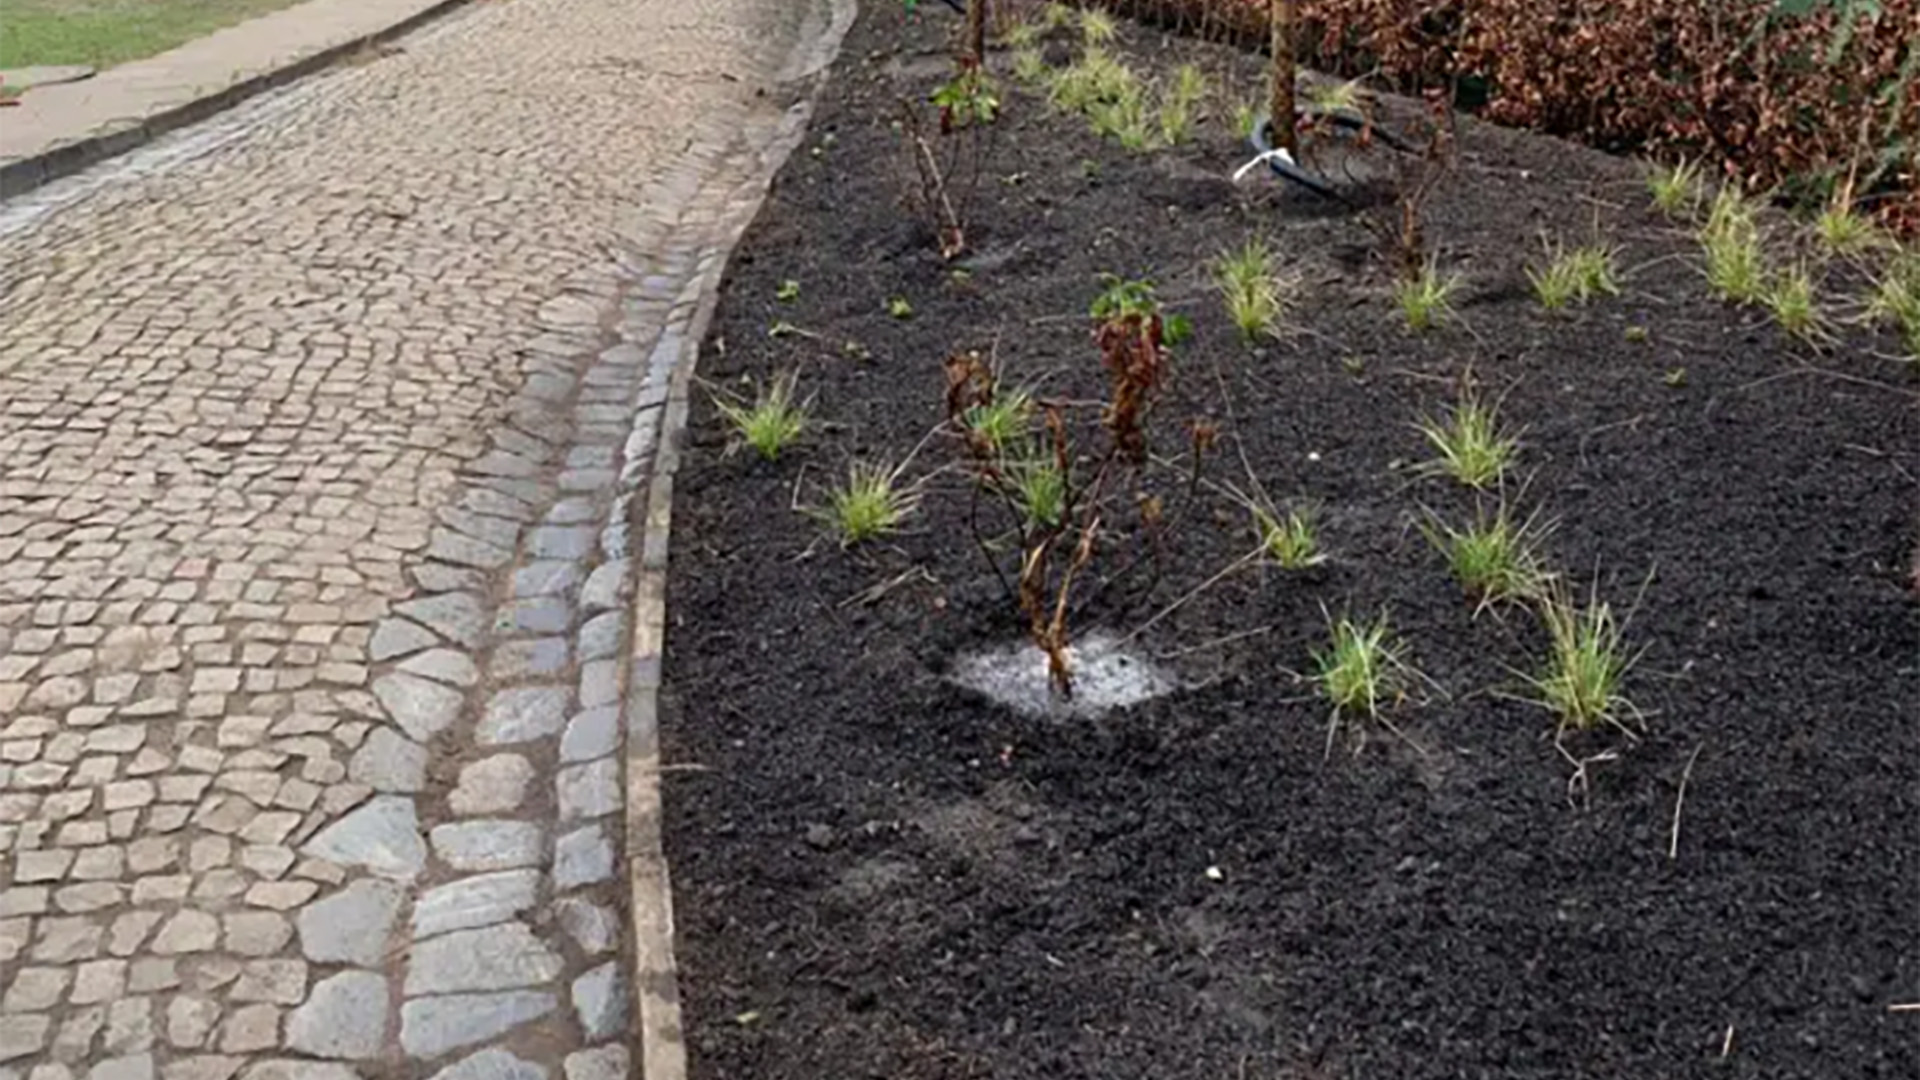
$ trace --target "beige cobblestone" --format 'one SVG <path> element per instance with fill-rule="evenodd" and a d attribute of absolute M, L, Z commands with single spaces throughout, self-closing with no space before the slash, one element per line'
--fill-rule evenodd
<path fill-rule="evenodd" d="M 617 292 L 610 253 L 644 233 L 653 191 L 691 191 L 758 94 L 812 0 L 503 0 L 408 41 L 395 53 L 303 85 L 281 105 L 232 114 L 234 139 L 161 168 L 127 174 L 30 221 L 1 205 L 0 478 L 0 837 L 12 867 L 0 900 L 0 962 L 46 972 L 0 1010 L 0 1042 L 21 1067 L 96 1068 L 99 1080 L 227 1080 L 288 1051 L 289 1030 L 325 1046 L 327 1011 L 306 997 L 339 960 L 305 956 L 300 913 L 449 872 L 424 834 L 453 810 L 488 815 L 516 848 L 502 856 L 483 834 L 459 856 L 481 867 L 501 858 L 552 885 L 551 772 L 449 794 L 464 762 L 437 759 L 481 717 L 495 656 L 520 658 L 528 669 L 573 662 L 565 607 L 534 613 L 558 645 L 495 647 L 493 600 L 519 558 L 586 559 L 601 541 L 593 496 L 620 464 L 605 446 L 569 454 L 561 406 Z M 382 965 L 401 997 L 408 916 L 380 908 L 364 960 Z M 547 997 L 525 991 L 478 1004 L 497 1034 L 547 1015 Z M 615 835 L 594 829 L 591 850 L 569 842 L 567 882 L 599 881 Z M 427 756 L 400 775 L 370 767 L 403 734 Z M 389 847 L 362 859 L 331 830 L 360 819 Z M 541 489 L 562 470 L 580 511 L 546 519 Z M 596 438 L 619 438 L 624 409 L 603 395 L 590 406 Z M 574 783 L 569 811 L 598 816 L 616 804 Z M 446 1026 L 417 1044 L 455 1037 L 463 1009 L 414 1009 Z M 394 1074 L 407 1038 L 393 1023 L 379 1072 Z M 691 147 L 706 147 L 700 165 L 660 178 Z M 546 986 L 556 1004 L 582 965 Z M 597 782 L 608 765 L 576 767 Z"/>

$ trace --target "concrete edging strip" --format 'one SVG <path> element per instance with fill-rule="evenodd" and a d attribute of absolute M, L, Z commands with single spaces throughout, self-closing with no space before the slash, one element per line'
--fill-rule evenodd
<path fill-rule="evenodd" d="M 467 5 L 471 0 L 438 0 L 396 20 L 339 41 L 218 89 L 158 110 L 127 127 L 91 134 L 30 153 L 0 166 L 0 199 L 10 198 L 74 174 L 100 162 L 130 152 L 167 133 L 226 111 L 264 92 L 285 85 L 326 68 L 359 49 L 389 41 Z M 299 6 L 262 17 L 297 16 Z M 110 78 L 116 69 L 110 69 L 94 79 Z"/>
<path fill-rule="evenodd" d="M 788 111 L 759 154 L 758 165 L 734 193 L 734 204 L 743 210 L 725 226 L 722 242 L 707 256 L 689 291 L 699 296 L 670 383 L 649 482 L 642 529 L 641 556 L 633 603 L 631 670 L 626 703 L 627 859 L 639 1046 L 637 1076 L 642 1080 L 683 1080 L 688 1073 L 675 958 L 671 879 L 664 849 L 659 731 L 659 694 L 663 681 L 668 557 L 673 493 L 700 348 L 716 312 L 724 270 L 778 171 L 802 139 L 830 65 L 857 13 L 857 0 L 821 0 L 832 15 L 814 40 L 802 42 L 782 75 L 811 82 L 800 102 Z"/>

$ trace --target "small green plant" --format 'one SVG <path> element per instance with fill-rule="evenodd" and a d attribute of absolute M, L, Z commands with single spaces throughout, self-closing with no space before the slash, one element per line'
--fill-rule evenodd
<path fill-rule="evenodd" d="M 1164 97 L 1159 110 L 1160 138 L 1168 145 L 1179 145 L 1192 137 L 1196 108 L 1205 100 L 1208 90 L 1205 76 L 1196 65 L 1185 64 L 1176 69 L 1173 84 Z"/>
<path fill-rule="evenodd" d="M 846 482 L 829 490 L 828 508 L 822 515 L 845 547 L 895 532 L 918 506 L 918 494 L 896 487 L 897 470 L 884 464 L 855 462 L 850 466 Z"/>
<path fill-rule="evenodd" d="M 1402 697 L 1407 689 L 1407 676 L 1411 671 L 1404 661 L 1404 648 L 1396 639 L 1384 614 L 1371 623 L 1357 622 L 1346 616 L 1330 621 L 1328 647 L 1313 652 L 1315 669 L 1313 679 L 1320 693 L 1332 703 L 1336 722 L 1341 715 L 1378 717 L 1383 706 Z"/>
<path fill-rule="evenodd" d="M 1291 507 L 1283 516 L 1256 504 L 1252 509 L 1255 530 L 1262 555 L 1287 570 L 1305 569 L 1324 563 L 1327 557 L 1318 544 L 1316 513 L 1310 506 Z"/>
<path fill-rule="evenodd" d="M 1892 326 L 1900 335 L 1910 363 L 1920 365 L 1920 253 L 1908 252 L 1895 258 L 1876 282 L 1867 304 L 1867 318 Z"/>
<path fill-rule="evenodd" d="M 1826 206 L 1816 218 L 1814 224 L 1815 232 L 1824 248 L 1832 254 L 1851 254 L 1873 246 L 1881 239 L 1871 220 L 1858 213 L 1850 199 L 1837 197 Z"/>
<path fill-rule="evenodd" d="M 1145 91 L 1137 83 L 1129 85 L 1111 100 L 1096 101 L 1087 107 L 1086 114 L 1095 133 L 1118 141 L 1122 147 L 1137 152 L 1149 149 L 1154 145 L 1155 132 L 1145 100 Z"/>
<path fill-rule="evenodd" d="M 1270 246 L 1255 237 L 1238 249 L 1223 252 L 1215 264 L 1216 282 L 1232 320 L 1248 342 L 1276 335 L 1287 305 L 1290 288 L 1279 276 Z"/>
<path fill-rule="evenodd" d="M 943 134 L 979 125 L 990 125 L 999 117 L 1000 103 L 994 84 L 977 65 L 963 69 L 953 78 L 935 89 L 929 98 L 938 110 Z"/>
<path fill-rule="evenodd" d="M 1567 249 L 1549 240 L 1546 245 L 1547 261 L 1543 268 L 1526 267 L 1526 274 L 1540 303 L 1549 310 L 1560 310 L 1572 303 L 1586 304 L 1601 295 L 1617 295 L 1619 291 L 1615 266 L 1616 254 L 1614 247 L 1596 244 Z"/>
<path fill-rule="evenodd" d="M 1112 17 L 1101 11 L 1087 7 L 1080 12 L 1080 26 L 1083 43 L 1089 48 L 1106 46 L 1117 39 L 1118 25 Z"/>
<path fill-rule="evenodd" d="M 1039 23 L 1047 33 L 1068 26 L 1073 21 L 1075 10 L 1071 5 L 1054 0 L 1043 7 L 1039 16 Z"/>
<path fill-rule="evenodd" d="M 896 296 L 888 299 L 886 303 L 886 308 L 889 315 L 896 319 L 903 320 L 911 318 L 914 314 L 914 309 L 910 302 L 904 297 Z"/>
<path fill-rule="evenodd" d="M 1005 471 L 1010 492 L 1028 526 L 1047 529 L 1059 527 L 1065 519 L 1068 494 L 1068 478 L 1054 459 L 1043 455 L 1035 455 L 1010 462 Z"/>
<path fill-rule="evenodd" d="M 1022 441 L 1028 435 L 1033 408 L 1030 396 L 1023 391 L 1015 390 L 996 395 L 990 403 L 974 406 L 964 412 L 963 421 L 970 432 L 977 437 L 995 454 L 1001 454 Z"/>
<path fill-rule="evenodd" d="M 1037 22 L 1022 22 L 1014 23 L 1006 32 L 1003 38 L 1004 44 L 1015 49 L 1026 49 L 1036 45 L 1046 32 L 1046 28 Z"/>
<path fill-rule="evenodd" d="M 1537 550 L 1549 527 L 1539 525 L 1535 517 L 1517 521 L 1504 501 L 1491 513 L 1483 506 L 1476 509 L 1475 519 L 1458 529 L 1430 515 L 1421 527 L 1424 535 L 1445 560 L 1451 573 L 1476 604 L 1476 612 L 1497 603 L 1538 598 L 1549 579 Z"/>
<path fill-rule="evenodd" d="M 1342 82 L 1315 82 L 1304 85 L 1302 96 L 1307 103 L 1322 112 L 1343 112 L 1353 114 L 1361 113 L 1363 103 L 1362 80 L 1355 79 Z"/>
<path fill-rule="evenodd" d="M 1797 338 L 1810 342 L 1816 342 L 1826 337 L 1826 320 L 1819 306 L 1815 284 L 1811 272 L 1803 265 L 1774 275 L 1762 296 L 1763 303 L 1781 328 Z"/>
<path fill-rule="evenodd" d="M 1706 274 L 1711 291 L 1722 300 L 1744 305 L 1762 299 L 1767 285 L 1764 251 L 1755 208 L 1736 190 L 1727 186 L 1717 194 L 1710 208 L 1708 219 L 1698 235 L 1705 256 Z"/>
<path fill-rule="evenodd" d="M 1395 282 L 1394 298 L 1409 329 L 1417 333 L 1423 333 L 1451 319 L 1455 313 L 1450 301 L 1462 285 L 1458 275 L 1442 275 L 1434 260 L 1428 260 L 1413 277 Z"/>
<path fill-rule="evenodd" d="M 1701 198 L 1701 176 L 1699 166 L 1693 162 L 1684 161 L 1671 166 L 1655 165 L 1648 174 L 1647 185 L 1655 207 L 1670 218 L 1689 216 Z"/>
<path fill-rule="evenodd" d="M 1113 102 L 1123 97 L 1132 96 L 1138 99 L 1142 93 L 1138 76 L 1122 62 L 1102 50 L 1088 48 L 1077 62 L 1054 73 L 1049 84 L 1049 99 L 1057 107 L 1068 112 L 1086 113 L 1097 104 Z"/>
<path fill-rule="evenodd" d="M 782 282 L 776 290 L 776 299 L 783 303 L 791 303 L 797 300 L 800 294 L 800 283 L 796 280 L 789 279 Z"/>
<path fill-rule="evenodd" d="M 1242 102 L 1234 105 L 1233 118 L 1234 130 L 1237 138 L 1245 140 L 1251 137 L 1261 114 L 1258 104 L 1247 102 Z"/>
<path fill-rule="evenodd" d="M 716 397 L 715 406 L 741 439 L 768 461 L 777 460 L 782 452 L 803 433 L 808 423 L 807 409 L 794 401 L 797 377 L 794 373 L 786 373 L 758 387 L 751 405 Z"/>
<path fill-rule="evenodd" d="M 1685 387 L 1689 378 L 1686 367 L 1676 367 L 1664 372 L 1663 381 L 1668 388 L 1679 389 Z"/>
<path fill-rule="evenodd" d="M 1416 467 L 1423 474 L 1448 476 L 1471 489 L 1483 490 L 1495 485 L 1510 467 L 1519 450 L 1518 437 L 1503 430 L 1496 406 L 1485 403 L 1469 389 L 1443 418 L 1425 417 L 1415 425 L 1439 456 Z"/>
<path fill-rule="evenodd" d="M 1560 735 L 1570 731 L 1590 731 L 1605 722 L 1631 734 L 1627 721 L 1639 713 L 1621 691 L 1623 679 L 1639 657 L 1626 651 L 1623 628 L 1608 605 L 1591 596 L 1585 607 L 1578 604 L 1561 588 L 1554 588 L 1541 600 L 1538 610 L 1549 637 L 1549 652 L 1541 673 L 1527 678 L 1537 695 L 1536 702 L 1556 714 Z"/>
<path fill-rule="evenodd" d="M 1629 325 L 1624 332 L 1625 341 L 1636 344 L 1643 344 L 1650 340 L 1650 333 L 1646 325 Z"/>
<path fill-rule="evenodd" d="M 1023 83 L 1030 85 L 1036 85 L 1045 81 L 1051 72 L 1041 52 L 1031 48 L 1018 48 L 1013 53 L 1013 69 L 1016 78 Z"/>

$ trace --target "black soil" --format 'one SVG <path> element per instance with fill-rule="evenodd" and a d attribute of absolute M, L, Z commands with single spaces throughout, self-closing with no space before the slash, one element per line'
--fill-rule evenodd
<path fill-rule="evenodd" d="M 1443 263 L 1469 279 L 1457 324 L 1417 337 L 1398 322 L 1371 236 L 1348 213 L 1227 176 L 1247 155 L 1217 115 L 1183 149 L 1132 155 L 1002 79 L 1006 108 L 978 194 L 971 276 L 956 277 L 902 201 L 897 105 L 940 82 L 944 8 L 873 4 L 853 31 L 812 126 L 733 265 L 700 373 L 715 392 L 795 369 L 817 425 L 776 465 L 736 452 L 705 394 L 695 406 L 674 521 L 664 741 L 686 1035 L 698 1080 L 988 1078 L 1915 1077 L 1919 1066 L 1920 992 L 1920 614 L 1910 584 L 1920 450 L 1914 382 L 1857 329 L 1824 351 L 1798 346 L 1763 317 L 1707 298 L 1690 241 L 1648 210 L 1632 164 L 1544 139 L 1468 124 L 1460 168 L 1434 203 L 1429 227 Z M 942 419 L 942 360 L 958 348 L 994 351 L 1009 380 L 1091 400 L 1103 385 L 1085 311 L 1103 272 L 1150 278 L 1197 329 L 1155 420 L 1156 450 L 1180 460 L 1189 417 L 1210 416 L 1223 430 L 1206 478 L 1319 504 L 1330 563 L 1304 574 L 1249 569 L 1207 588 L 1141 638 L 1189 684 L 1175 695 L 1093 721 L 1020 717 L 946 681 L 955 655 L 1019 639 L 1019 623 L 974 544 L 953 440 L 927 441 L 905 471 L 926 484 L 922 509 L 900 535 L 845 552 L 804 512 L 853 459 L 905 460 Z M 1548 550 L 1569 580 L 1632 613 L 1629 638 L 1644 654 L 1625 684 L 1646 732 L 1579 739 L 1579 753 L 1613 752 L 1574 801 L 1549 714 L 1524 700 L 1543 637 L 1525 610 L 1475 614 L 1415 528 L 1423 509 L 1459 519 L 1473 500 L 1412 468 L 1426 453 L 1410 421 L 1450 403 L 1469 368 L 1523 435 L 1521 506 L 1559 521 Z M 1328 710 L 1297 677 L 1326 633 L 1323 612 L 1389 613 L 1429 686 L 1389 714 L 1399 729 L 1325 750 Z M 1246 512 L 1206 483 L 1172 529 L 1159 580 L 1137 571 L 1092 598 L 1077 627 L 1128 631 L 1247 552 Z M 1208 260 L 1260 232 L 1306 282 L 1293 336 L 1255 351 L 1240 342 L 1210 290 Z M 1554 317 L 1531 302 L 1522 269 L 1545 231 L 1578 239 L 1596 229 L 1622 247 L 1626 295 Z M 1124 27 L 1133 65 L 1163 75 L 1183 59 L 1255 87 L 1258 61 Z M 1112 572 L 1134 550 L 1119 536 L 1098 565 Z M 1684 774 L 1677 857 L 1668 854 Z"/>

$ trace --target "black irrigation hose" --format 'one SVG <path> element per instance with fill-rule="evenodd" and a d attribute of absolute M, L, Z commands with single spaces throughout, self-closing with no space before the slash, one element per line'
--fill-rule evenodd
<path fill-rule="evenodd" d="M 1370 133 L 1371 137 L 1393 150 L 1409 154 L 1418 153 L 1417 149 L 1401 137 L 1384 128 L 1373 125 L 1364 117 L 1339 110 L 1323 111 L 1309 107 L 1301 110 L 1302 115 L 1312 120 L 1330 122 L 1334 127 L 1357 133 Z M 1266 158 L 1267 164 L 1276 175 L 1300 185 L 1320 195 L 1357 209 L 1357 205 L 1330 182 L 1292 162 L 1276 156 Z M 1274 149 L 1270 135 L 1272 126 L 1270 118 L 1262 116 L 1256 120 L 1248 142 L 1262 155 L 1270 154 Z"/>

